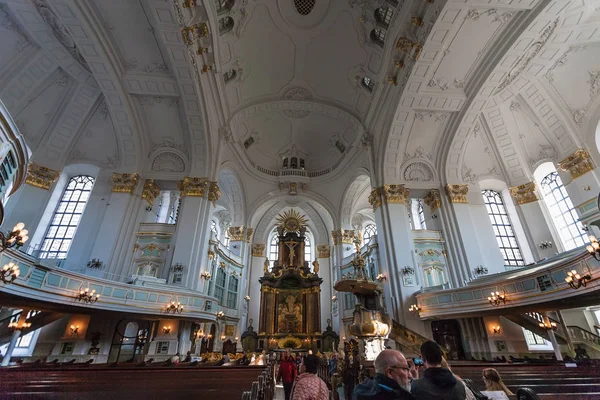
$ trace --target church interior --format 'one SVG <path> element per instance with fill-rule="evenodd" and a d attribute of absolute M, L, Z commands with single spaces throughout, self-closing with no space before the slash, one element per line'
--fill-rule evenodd
<path fill-rule="evenodd" d="M 109 399 L 131 398 L 133 376 L 148 380 L 147 391 L 190 395 L 201 386 L 224 398 L 271 399 L 265 393 L 276 390 L 267 378 L 261 378 L 261 389 L 250 390 L 263 369 L 232 367 L 231 389 L 213 379 L 228 367 L 219 365 L 248 354 L 258 366 L 276 362 L 286 350 L 328 358 L 336 353 L 348 366 L 371 363 L 384 348 L 399 349 L 407 358 L 419 357 L 422 342 L 436 340 L 453 366 L 480 385 L 482 363 L 505 365 L 509 387 L 527 386 L 550 400 L 568 392 L 572 399 L 600 399 L 598 371 L 585 378 L 584 366 L 600 362 L 600 221 L 600 1 L 591 0 L 0 0 L 0 393 L 91 393 L 93 386 Z M 541 375 L 583 380 L 569 387 L 520 378 L 534 370 Z M 90 382 L 87 390 L 64 383 L 79 370 Z M 159 386 L 170 371 L 181 371 L 180 388 Z M 58 375 L 40 386 L 49 368 Z"/>

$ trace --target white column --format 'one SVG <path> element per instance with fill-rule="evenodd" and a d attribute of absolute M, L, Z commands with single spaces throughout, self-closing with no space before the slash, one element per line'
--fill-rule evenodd
<path fill-rule="evenodd" d="M 320 305 L 321 303 L 321 331 L 325 330 L 327 326 L 327 319 L 331 319 L 333 322 L 332 311 L 332 306 L 333 302 L 331 301 L 332 295 L 332 288 L 334 283 L 332 279 L 330 261 L 330 257 L 325 257 L 321 258 L 317 252 L 317 260 L 319 263 L 319 270 L 318 274 L 323 280 L 323 284 L 321 284 Z M 327 308 L 323 307 L 328 304 Z"/>
<path fill-rule="evenodd" d="M 15 348 L 18 340 L 21 334 L 21 332 L 19 329 L 15 329 L 15 330 L 12 335 L 11 340 L 7 349 L 6 353 L 3 358 L 2 361 L 1 366 L 8 366 L 12 355 Z"/>

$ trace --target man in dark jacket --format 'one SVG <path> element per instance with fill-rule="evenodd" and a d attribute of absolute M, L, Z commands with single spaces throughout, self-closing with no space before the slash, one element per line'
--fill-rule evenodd
<path fill-rule="evenodd" d="M 384 350 L 379 354 L 374 363 L 375 371 L 375 376 L 361 383 L 354 389 L 353 400 L 415 400 L 415 397 L 408 391 L 410 387 L 410 368 L 403 354 L 395 350 Z"/>
<path fill-rule="evenodd" d="M 412 381 L 411 388 L 411 393 L 419 400 L 465 400 L 466 396 L 466 390 L 464 385 L 456 379 L 451 371 L 441 366 L 442 360 L 442 351 L 439 345 L 433 341 L 427 341 L 421 345 L 421 353 L 426 369 L 420 379 Z"/>
<path fill-rule="evenodd" d="M 283 358 L 280 365 L 277 378 L 277 381 L 281 380 L 283 384 L 284 390 L 285 400 L 290 400 L 291 391 L 297 376 L 297 370 L 294 358 L 291 354 L 291 352 L 288 348 Z"/>

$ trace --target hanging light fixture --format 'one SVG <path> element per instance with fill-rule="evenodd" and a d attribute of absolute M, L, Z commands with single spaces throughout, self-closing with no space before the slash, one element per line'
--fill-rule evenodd
<path fill-rule="evenodd" d="M 497 291 L 495 292 L 491 292 L 491 296 L 487 298 L 491 305 L 495 306 L 499 306 L 501 304 L 506 304 L 506 298 L 505 294 L 501 294 L 501 293 Z"/>
<path fill-rule="evenodd" d="M 0 280 L 1 280 L 6 284 L 12 283 L 19 275 L 20 273 L 19 266 L 13 262 L 9 262 L 9 263 L 4 265 L 2 269 L 0 269 Z"/>
<path fill-rule="evenodd" d="M 545 318 L 543 322 L 539 322 L 539 327 L 547 331 L 551 330 L 555 330 L 557 329 L 557 325 L 556 322 L 551 321 L 547 318 Z"/>
<path fill-rule="evenodd" d="M 586 246 L 587 251 L 597 260 L 600 261 L 600 245 L 598 242 L 597 238 L 594 236 L 589 236 L 590 243 L 591 244 Z"/>
<path fill-rule="evenodd" d="M 584 288 L 587 284 L 587 282 L 591 280 L 591 275 L 589 274 L 582 276 L 575 270 L 570 270 L 572 271 L 567 272 L 567 276 L 565 280 L 573 289 L 577 289 L 584 285 Z"/>
<path fill-rule="evenodd" d="M 76 297 L 76 300 L 86 302 L 84 303 L 92 304 L 99 300 L 100 294 L 96 294 L 96 290 L 94 289 L 90 291 L 89 287 L 84 289 L 80 290 Z"/>
<path fill-rule="evenodd" d="M 0 232 L 0 252 L 12 247 L 17 246 L 17 248 L 23 245 L 28 239 L 28 231 L 23 227 L 25 227 L 24 223 L 20 222 L 14 227 L 11 233 L 7 237 L 4 233 Z"/>
<path fill-rule="evenodd" d="M 165 310 L 166 313 L 173 313 L 173 314 L 177 313 L 181 314 L 183 310 L 183 307 L 180 302 L 171 301 L 169 305 L 168 304 Z"/>
<path fill-rule="evenodd" d="M 421 306 L 420 308 L 417 304 L 414 304 L 409 307 L 409 311 L 411 314 L 418 315 L 421 310 Z"/>

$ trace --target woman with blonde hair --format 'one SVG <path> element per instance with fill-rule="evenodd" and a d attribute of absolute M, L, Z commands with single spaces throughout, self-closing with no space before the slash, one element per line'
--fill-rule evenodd
<path fill-rule="evenodd" d="M 483 370 L 483 379 L 486 386 L 486 391 L 503 391 L 507 395 L 514 395 L 507 387 L 503 382 L 497 370 L 491 368 L 487 368 Z"/>

